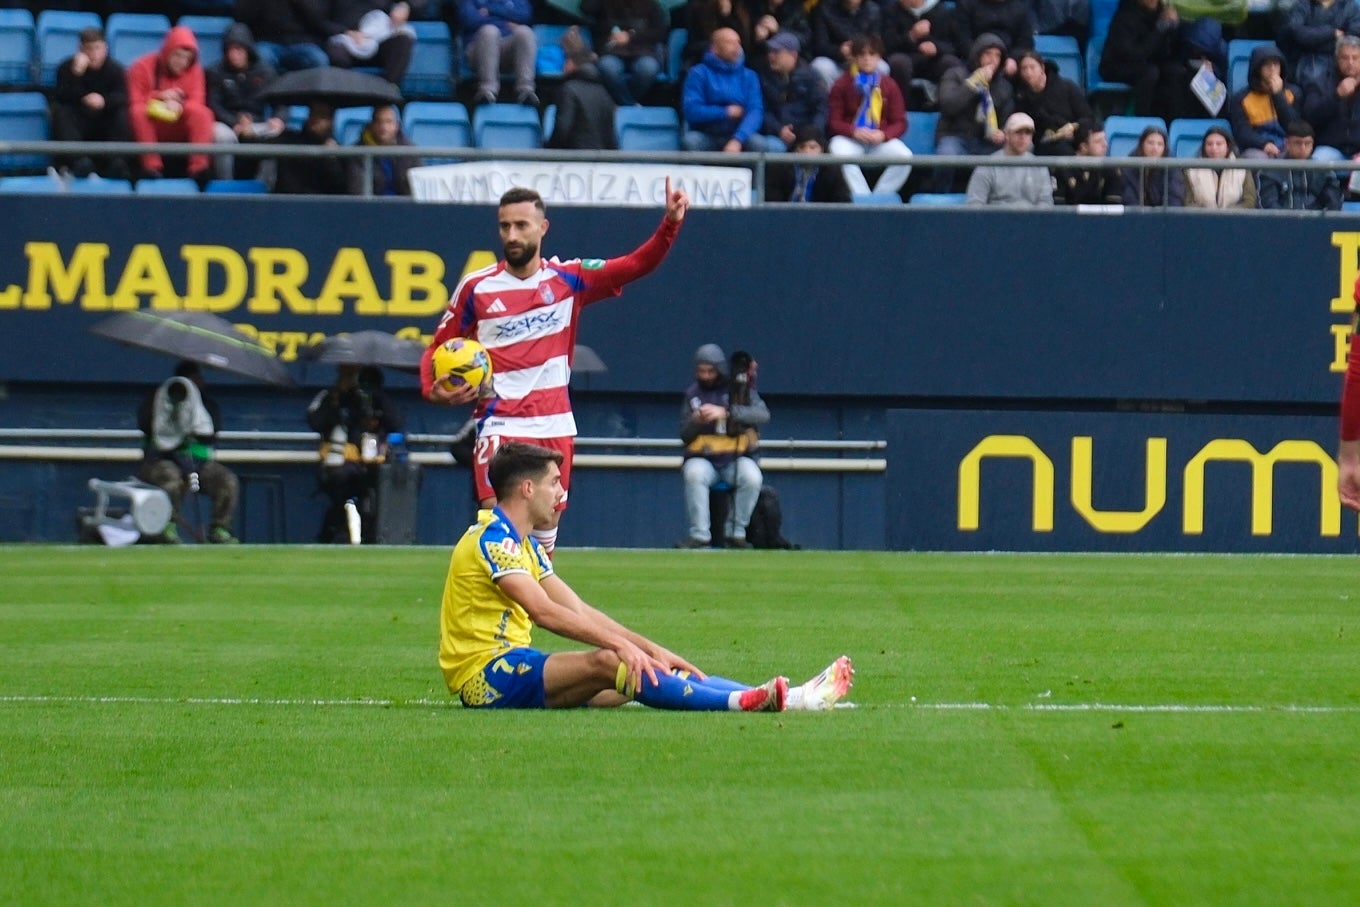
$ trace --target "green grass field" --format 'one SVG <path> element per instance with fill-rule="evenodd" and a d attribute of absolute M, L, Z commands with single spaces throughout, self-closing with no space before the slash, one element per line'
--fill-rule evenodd
<path fill-rule="evenodd" d="M 434 661 L 445 549 L 0 547 L 0 904 L 734 904 L 1331 905 L 1360 903 L 1360 643 L 1354 559 L 1306 557 L 969 556 L 866 553 L 560 551 L 557 568 L 589 600 L 714 672 L 756 682 L 782 672 L 801 682 L 843 651 L 857 662 L 856 709 L 817 714 L 670 714 L 638 708 L 554 713 L 467 713 L 449 701 Z"/>

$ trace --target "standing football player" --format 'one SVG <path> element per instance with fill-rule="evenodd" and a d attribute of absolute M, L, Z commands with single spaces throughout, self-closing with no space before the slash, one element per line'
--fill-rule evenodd
<path fill-rule="evenodd" d="M 619 295 L 626 284 L 652 272 L 662 262 L 674 242 L 690 204 L 686 192 L 672 189 L 669 177 L 665 181 L 665 216 L 654 234 L 633 252 L 614 259 L 543 259 L 541 243 L 549 227 L 543 198 L 531 188 L 513 188 L 500 197 L 497 221 L 505 258 L 495 264 L 465 276 L 458 285 L 421 363 L 422 394 L 434 403 L 466 404 L 478 399 L 477 389 L 467 384 L 447 384 L 431 372 L 432 350 L 453 337 L 471 337 L 488 349 L 493 364 L 495 396 L 478 401 L 474 416 L 478 425 L 473 470 L 475 492 L 483 510 L 495 506 L 495 495 L 488 476 L 488 464 L 498 448 L 507 441 L 526 441 L 562 453 L 561 484 L 564 492 L 552 515 L 536 524 L 532 533 L 551 557 L 561 516 L 567 504 L 576 427 L 568 392 L 572 356 L 582 308 L 594 302 Z"/>

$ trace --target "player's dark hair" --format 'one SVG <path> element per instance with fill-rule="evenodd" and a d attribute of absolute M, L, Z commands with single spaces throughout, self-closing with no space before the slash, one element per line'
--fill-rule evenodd
<path fill-rule="evenodd" d="M 488 470 L 488 477 L 497 500 L 505 500 L 519 483 L 526 479 L 538 480 L 547 474 L 550 462 L 561 466 L 564 456 L 559 452 L 535 445 L 519 442 L 510 442 L 501 446 L 491 460 Z"/>
<path fill-rule="evenodd" d="M 526 202 L 534 204 L 540 214 L 546 214 L 545 204 L 540 194 L 535 190 L 525 187 L 514 187 L 504 193 L 500 198 L 499 207 Z"/>

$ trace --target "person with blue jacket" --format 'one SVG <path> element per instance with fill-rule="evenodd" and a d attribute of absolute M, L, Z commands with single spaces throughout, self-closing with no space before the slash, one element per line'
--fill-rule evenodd
<path fill-rule="evenodd" d="M 766 145 L 759 134 L 764 118 L 762 91 L 758 75 L 746 66 L 740 38 L 735 30 L 721 27 L 713 33 L 710 48 L 686 76 L 682 96 L 682 114 L 687 127 L 682 140 L 683 148 L 692 151 L 722 151 L 728 153 L 765 150 Z"/>
<path fill-rule="evenodd" d="M 535 72 L 537 53 L 537 41 L 532 28 L 533 11 L 530 0 L 459 0 L 460 20 L 467 57 L 478 83 L 475 104 L 496 103 L 498 95 L 500 69 L 504 60 L 514 72 L 516 103 L 538 107 L 540 102 L 536 92 Z"/>

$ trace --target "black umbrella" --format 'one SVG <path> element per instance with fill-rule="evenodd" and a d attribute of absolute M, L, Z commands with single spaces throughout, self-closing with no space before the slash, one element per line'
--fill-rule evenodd
<path fill-rule="evenodd" d="M 279 386 L 293 386 L 294 382 L 283 363 L 253 338 L 222 318 L 205 312 L 159 312 L 133 310 L 115 315 L 90 327 L 92 333 L 124 344 L 165 354 Z"/>
<path fill-rule="evenodd" d="M 278 77 L 258 95 L 259 99 L 277 105 L 307 105 L 315 101 L 326 102 L 335 107 L 350 107 L 401 103 L 402 97 L 398 87 L 377 76 L 338 67 L 320 67 L 288 72 Z"/>
<path fill-rule="evenodd" d="M 425 347 L 419 340 L 399 338 L 391 334 L 375 330 L 366 330 L 327 337 L 317 343 L 302 350 L 300 356 L 310 361 L 338 364 L 371 365 L 414 371 L 418 370 Z"/>

